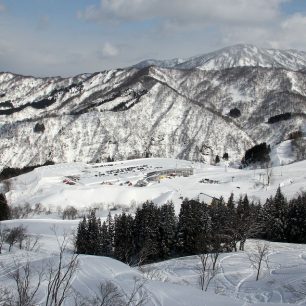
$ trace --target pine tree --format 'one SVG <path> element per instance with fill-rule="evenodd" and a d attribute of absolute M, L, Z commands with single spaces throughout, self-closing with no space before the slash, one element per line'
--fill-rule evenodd
<path fill-rule="evenodd" d="M 285 241 L 286 239 L 287 223 L 288 207 L 288 203 L 281 191 L 281 187 L 278 187 L 276 194 L 274 198 L 275 212 L 276 212 L 274 220 L 275 220 L 274 229 L 275 240 L 280 241 Z"/>
<path fill-rule="evenodd" d="M 289 203 L 288 212 L 287 229 L 287 233 L 286 237 L 288 242 L 299 243 L 305 243 L 306 241 L 306 194 L 301 194 L 303 195 L 299 195 L 297 199 L 292 199 Z"/>
<path fill-rule="evenodd" d="M 247 238 L 249 238 L 252 221 L 251 217 L 251 213 L 250 204 L 247 195 L 246 195 L 242 198 L 241 196 L 240 198 L 237 205 L 236 214 L 236 220 L 237 224 L 240 243 L 239 248 L 239 250 L 244 250 L 244 245 L 246 241 Z"/>
<path fill-rule="evenodd" d="M 222 197 L 219 199 L 213 199 L 209 207 L 212 225 L 212 229 L 214 233 L 218 233 L 221 234 L 227 222 L 228 218 L 227 212 L 227 208 L 225 204 L 224 200 Z"/>
<path fill-rule="evenodd" d="M 101 227 L 100 232 L 100 246 L 99 255 L 104 256 L 111 256 L 111 251 L 109 247 L 110 246 L 109 241 L 110 241 L 109 237 L 108 228 L 105 221 L 104 221 Z"/>
<path fill-rule="evenodd" d="M 172 251 L 173 253 L 175 245 L 176 227 L 176 218 L 174 208 L 174 206 L 172 202 L 171 202 L 164 205 L 162 205 L 159 211 L 160 214 L 159 219 L 159 241 L 158 254 L 160 258 L 164 259 L 170 257 Z"/>
<path fill-rule="evenodd" d="M 235 211 L 234 195 L 232 192 L 230 196 L 228 199 L 226 206 L 227 206 L 227 210 L 232 213 L 233 212 Z"/>
<path fill-rule="evenodd" d="M 108 231 L 108 253 L 109 255 L 107 256 L 112 256 L 113 252 L 114 242 L 114 234 L 115 226 L 114 221 L 112 217 L 110 211 L 107 217 L 106 223 Z"/>
<path fill-rule="evenodd" d="M 88 241 L 87 242 L 87 254 L 95 255 L 99 255 L 101 249 L 100 244 L 101 246 L 101 235 L 100 231 L 101 227 L 101 223 L 100 219 L 97 219 L 94 210 L 92 210 L 88 218 L 87 227 L 88 232 L 87 237 Z"/>
<path fill-rule="evenodd" d="M 234 195 L 232 192 L 229 198 L 226 205 L 227 213 L 227 220 L 225 226 L 225 234 L 228 238 L 229 242 L 228 243 L 228 251 L 233 251 L 231 250 L 237 251 L 237 243 L 240 239 L 239 226 L 238 228 L 237 217 L 236 208 L 234 200 Z"/>
<path fill-rule="evenodd" d="M 208 212 L 207 205 L 194 200 L 189 200 L 185 199 L 182 204 L 180 209 L 178 225 L 177 234 L 177 242 L 179 251 L 184 254 L 191 254 L 202 253 L 208 250 L 209 247 L 208 242 L 208 237 L 210 233 L 210 224 Z"/>
<path fill-rule="evenodd" d="M 87 254 L 88 232 L 87 227 L 87 221 L 85 217 L 85 215 L 83 219 L 78 225 L 77 234 L 75 243 L 76 253 L 81 254 Z"/>
<path fill-rule="evenodd" d="M 141 207 L 136 210 L 134 226 L 135 246 L 136 251 L 141 257 L 145 252 L 146 261 L 158 258 L 158 253 L 159 231 L 159 211 L 156 205 L 152 202 L 147 201 Z"/>
<path fill-rule="evenodd" d="M 4 220 L 8 220 L 10 217 L 10 210 L 8 205 L 7 202 L 6 198 L 4 194 L 0 193 L 0 221 Z"/>
<path fill-rule="evenodd" d="M 279 187 L 274 198 L 272 197 L 268 199 L 264 205 L 262 212 L 262 217 L 264 225 L 264 238 L 275 241 L 286 241 L 286 236 L 288 231 L 287 228 L 288 209 L 288 205 L 287 201 L 281 191 L 280 187 Z"/>
<path fill-rule="evenodd" d="M 209 207 L 209 214 L 211 219 L 212 233 L 210 238 L 211 242 L 211 248 L 217 251 L 221 248 L 221 245 L 228 245 L 230 244 L 230 240 L 228 236 L 225 234 L 227 234 L 228 216 L 227 207 L 225 204 L 223 197 L 219 199 L 214 198 L 211 203 Z"/>
<path fill-rule="evenodd" d="M 114 257 L 126 263 L 131 263 L 132 257 L 135 253 L 134 246 L 133 227 L 134 221 L 131 215 L 127 215 L 123 212 L 122 215 L 116 217 L 114 225 L 115 225 L 114 236 Z"/>
<path fill-rule="evenodd" d="M 215 164 L 216 164 L 220 163 L 220 159 L 219 155 L 216 155 L 215 160 Z"/>
<path fill-rule="evenodd" d="M 273 240 L 274 237 L 273 236 L 274 217 L 276 213 L 274 203 L 272 195 L 270 198 L 268 198 L 263 206 L 263 208 L 261 214 L 261 219 L 263 223 L 262 239 L 263 238 L 269 240 Z"/>

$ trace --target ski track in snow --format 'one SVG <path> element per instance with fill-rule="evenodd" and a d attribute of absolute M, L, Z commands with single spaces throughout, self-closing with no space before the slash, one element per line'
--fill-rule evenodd
<path fill-rule="evenodd" d="M 84 205 L 84 193 L 88 195 L 87 207 L 97 203 L 97 198 L 103 197 L 103 201 L 110 202 L 114 199 L 129 198 L 124 204 L 128 208 L 132 199 L 136 201 L 136 205 L 147 199 L 155 201 L 159 205 L 170 199 L 174 200 L 176 212 L 178 213 L 182 199 L 178 197 L 200 197 L 209 202 L 209 196 L 229 196 L 230 192 L 238 190 L 237 196 L 246 192 L 252 197 L 260 192 L 263 199 L 274 193 L 279 184 L 283 184 L 283 192 L 288 196 L 294 196 L 305 184 L 306 179 L 304 170 L 306 166 L 306 161 L 274 168 L 274 175 L 271 185 L 258 189 L 254 183 L 260 179 L 258 174 L 264 173 L 265 169 L 249 170 L 240 170 L 222 166 L 213 166 L 170 159 L 143 159 L 131 161 L 91 165 L 81 164 L 67 164 L 43 167 L 13 179 L 12 190 L 6 194 L 12 205 L 22 204 L 27 202 L 34 206 L 38 201 L 47 207 L 51 196 L 53 201 L 63 205 L 73 203 L 81 210 Z M 149 306 L 197 306 L 201 305 L 212 306 L 234 306 L 270 304 L 274 306 L 289 303 L 305 305 L 306 297 L 287 288 L 306 291 L 306 246 L 297 244 L 271 243 L 271 251 L 269 255 L 269 269 L 263 268 L 258 282 L 255 281 L 256 274 L 244 252 L 220 254 L 220 272 L 210 284 L 206 293 L 199 290 L 198 277 L 195 268 L 199 261 L 198 256 L 192 256 L 174 259 L 146 266 L 158 272 L 151 280 L 149 276 L 144 286 L 150 297 Z M 5 221 L 1 224 L 10 227 L 23 224 L 31 235 L 41 234 L 41 247 L 37 253 L 20 251 L 15 247 L 11 257 L 6 248 L 0 256 L 0 282 L 6 281 L 9 272 L 15 269 L 14 260 L 23 263 L 30 259 L 32 265 L 37 266 L 48 263 L 57 249 L 57 244 L 52 227 L 54 225 L 60 238 L 66 233 L 76 229 L 79 220 L 60 220 L 56 212 L 45 216 L 35 215 L 25 219 Z M 141 272 L 107 257 L 79 256 L 80 266 L 73 280 L 73 286 L 83 294 L 87 295 L 94 292 L 100 281 L 111 280 L 128 295 L 132 288 L 134 277 L 142 277 Z M 195 173 L 188 177 L 166 177 L 145 187 L 119 185 L 130 180 L 135 183 L 149 172 L 161 169 L 171 169 L 193 167 Z M 128 172 L 115 176 L 111 174 L 99 176 L 99 172 L 116 171 L 121 168 L 138 167 L 146 165 L 146 169 L 138 172 Z M 81 177 L 75 186 L 63 185 L 63 178 L 73 175 Z M 257 242 L 250 239 L 245 246 L 247 252 L 253 252 Z M 108 206 L 101 212 L 102 221 L 107 216 Z M 101 181 L 115 182 L 113 186 L 101 185 Z M 219 183 L 198 183 L 205 178 Z M 289 184 L 285 184 L 292 176 L 295 180 Z M 66 202 L 60 202 L 64 194 Z M 228 302 L 224 302 L 224 296 Z"/>

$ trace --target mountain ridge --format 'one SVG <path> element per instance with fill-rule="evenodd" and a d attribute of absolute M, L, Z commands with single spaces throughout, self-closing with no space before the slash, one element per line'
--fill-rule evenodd
<path fill-rule="evenodd" d="M 133 67 L 125 69 L 116 69 L 90 74 L 84 74 L 69 78 L 44 78 L 24 77 L 12 74 L 0 74 L 0 167 L 19 167 L 41 164 L 50 161 L 57 163 L 78 161 L 91 163 L 105 161 L 110 158 L 117 160 L 145 157 L 167 157 L 208 162 L 212 162 L 216 155 L 222 156 L 228 152 L 231 162 L 243 158 L 245 150 L 261 142 L 266 142 L 272 146 L 288 139 L 290 133 L 299 131 L 306 136 L 306 73 L 279 68 L 245 66 L 214 70 L 163 68 L 156 66 L 149 66 L 141 69 Z M 281 118 L 283 113 L 290 113 L 286 120 L 268 124 L 269 118 Z M 239 116 L 231 117 L 232 110 L 238 110 Z"/>
<path fill-rule="evenodd" d="M 257 66 L 271 68 L 281 68 L 298 71 L 299 70 L 306 69 L 306 52 L 292 49 L 285 50 L 277 49 L 258 48 L 254 45 L 248 44 L 239 44 L 227 47 L 211 52 L 185 59 L 176 58 L 168 60 L 156 60 L 152 59 L 143 61 L 135 65 L 136 68 L 142 68 L 153 65 L 163 68 L 190 69 L 213 70 L 217 70 L 237 67 L 250 66 L 255 67 Z"/>

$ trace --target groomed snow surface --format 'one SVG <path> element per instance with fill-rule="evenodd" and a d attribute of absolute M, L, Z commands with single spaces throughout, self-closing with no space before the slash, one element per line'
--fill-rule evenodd
<path fill-rule="evenodd" d="M 268 262 L 269 268 L 264 264 L 258 281 L 255 281 L 256 271 L 252 267 L 248 258 L 248 254 L 254 252 L 257 241 L 251 240 L 246 243 L 246 251 L 242 252 L 221 254 L 219 258 L 220 268 L 218 273 L 211 282 L 206 293 L 200 290 L 198 268 L 199 260 L 197 256 L 183 257 L 145 266 L 141 271 L 110 258 L 84 255 L 79 255 L 79 267 L 72 281 L 72 287 L 83 296 L 90 296 L 97 292 L 98 285 L 102 282 L 111 281 L 119 288 L 120 292 L 129 296 L 133 290 L 135 279 L 139 279 L 144 285 L 139 296 L 145 291 L 148 298 L 145 305 L 172 306 L 180 305 L 189 306 L 226 306 L 280 305 L 290 303 L 301 305 L 306 305 L 306 249 L 304 245 L 280 243 L 270 243 Z M 7 274 L 15 268 L 14 262 L 25 262 L 29 260 L 33 269 L 39 272 L 42 267 L 48 267 L 51 260 L 55 261 L 58 250 L 56 237 L 51 229 L 55 227 L 60 242 L 64 233 L 69 233 L 76 227 L 77 221 L 43 220 L 15 220 L 2 222 L 3 226 L 11 227 L 22 224 L 26 226 L 29 233 L 34 235 L 39 234 L 41 238 L 39 251 L 33 252 L 20 251 L 16 248 L 9 254 L 6 246 L 0 256 L 1 267 L 0 272 L 0 286 L 12 286 Z M 44 283 L 38 295 L 41 303 L 44 299 L 44 291 L 46 284 Z M 65 305 L 74 305 L 73 301 L 68 298 Z M 66 255 L 67 261 L 71 256 L 69 248 Z"/>
<path fill-rule="evenodd" d="M 251 199 L 263 201 L 275 192 L 278 186 L 282 187 L 283 193 L 289 198 L 296 196 L 299 192 L 306 191 L 305 161 L 277 167 L 270 169 L 241 170 L 228 167 L 224 162 L 220 167 L 171 159 L 142 159 L 138 160 L 91 165 L 78 163 L 49 166 L 38 168 L 31 172 L 12 179 L 10 183 L 10 191 L 6 193 L 10 205 L 22 205 L 29 203 L 32 207 L 39 203 L 46 207 L 56 211 L 58 206 L 62 208 L 72 205 L 79 209 L 94 207 L 104 208 L 105 216 L 109 208 L 119 204 L 126 208 L 139 204 L 146 200 L 152 200 L 160 206 L 168 200 L 174 200 L 177 214 L 183 198 L 199 198 L 207 202 L 211 201 L 211 197 L 229 196 L 232 191 L 237 199 L 240 194 L 247 193 Z M 256 241 L 247 241 L 245 252 L 220 254 L 220 271 L 211 282 L 206 293 L 200 290 L 197 266 L 199 259 L 195 256 L 174 259 L 146 266 L 143 272 L 110 258 L 79 255 L 79 267 L 72 281 L 72 287 L 85 296 L 93 295 L 100 282 L 111 281 L 127 296 L 132 292 L 136 277 L 144 280 L 144 289 L 148 296 L 147 305 L 169 306 L 174 305 L 234 306 L 277 305 L 291 303 L 306 306 L 306 246 L 294 244 L 270 243 L 268 266 L 263 265 L 259 280 L 255 282 L 256 272 L 250 263 L 247 254 L 255 251 Z M 6 245 L 0 257 L 0 286 L 10 286 L 9 271 L 14 269 L 14 262 L 25 262 L 29 260 L 36 269 L 47 267 L 51 259 L 55 260 L 58 247 L 54 231 L 50 228 L 55 228 L 60 240 L 66 232 L 71 238 L 80 220 L 61 220 L 55 212 L 48 216 L 32 216 L 27 219 L 12 220 L 1 222 L 2 226 L 13 227 L 21 224 L 26 226 L 28 234 L 41 236 L 39 251 L 29 252 L 15 248 L 9 253 Z M 167 169 L 193 169 L 194 174 L 187 177 L 161 175 L 160 180 L 150 182 L 144 187 L 135 187 L 136 182 L 145 180 L 150 172 Z M 271 183 L 267 185 L 267 172 L 271 174 Z M 40 292 L 40 301 L 44 300 L 43 285 Z M 73 301 L 68 299 L 66 305 L 74 305 Z M 68 251 L 66 259 L 70 256 Z"/>
<path fill-rule="evenodd" d="M 58 207 L 64 208 L 71 205 L 79 209 L 91 207 L 102 207 L 106 209 L 115 206 L 129 207 L 136 204 L 140 204 L 147 200 L 151 200 L 160 205 L 169 200 L 173 201 L 178 212 L 183 198 L 198 198 L 210 204 L 212 197 L 222 197 L 228 198 L 232 191 L 237 199 L 240 195 L 248 194 L 249 198 L 255 201 L 265 201 L 270 195 L 274 195 L 278 186 L 281 186 L 283 192 L 288 198 L 292 198 L 302 191 L 306 191 L 306 175 L 304 170 L 306 166 L 306 161 L 299 162 L 287 165 L 264 169 L 242 170 L 228 167 L 224 162 L 219 167 L 205 164 L 173 159 L 140 159 L 136 160 L 99 164 L 86 164 L 78 163 L 62 164 L 38 168 L 33 171 L 10 180 L 10 191 L 5 194 L 11 206 L 28 204 L 34 207 L 38 203 L 54 211 Z M 161 175 L 160 181 L 148 181 L 147 176 L 152 172 L 157 172 L 167 169 L 177 170 L 182 169 L 192 169 L 194 174 L 187 177 Z M 147 186 L 141 187 L 136 186 L 137 182 L 144 180 L 148 182 Z M 277 156 L 278 160 L 282 159 L 279 151 Z M 270 184 L 268 185 L 268 176 L 270 176 Z"/>

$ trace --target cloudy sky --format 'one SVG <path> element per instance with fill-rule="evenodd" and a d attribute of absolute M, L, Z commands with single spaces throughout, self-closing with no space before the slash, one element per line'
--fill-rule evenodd
<path fill-rule="evenodd" d="M 215 50 L 223 47 L 240 43 L 248 43 L 263 47 L 282 48 L 306 50 L 306 0 L 108 0 L 0 0 L 0 71 L 9 71 L 23 74 L 40 76 L 59 75 L 66 76 L 86 72 L 100 71 L 105 69 L 128 66 L 149 58 L 163 59 L 177 57 L 185 58 Z"/>

